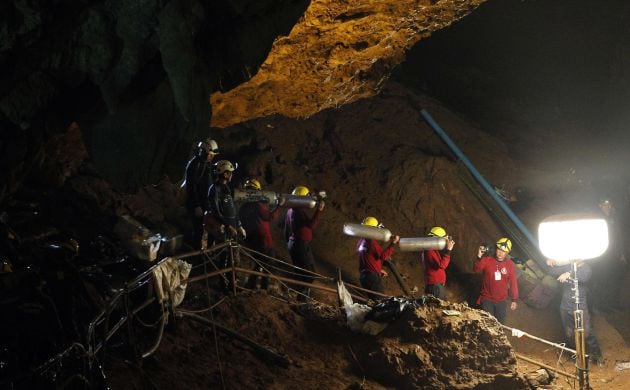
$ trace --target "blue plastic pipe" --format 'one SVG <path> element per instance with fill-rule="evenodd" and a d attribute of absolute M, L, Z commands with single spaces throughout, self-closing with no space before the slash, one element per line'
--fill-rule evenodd
<path fill-rule="evenodd" d="M 532 245 L 538 248 L 538 242 L 521 221 L 513 212 L 501 197 L 499 197 L 494 189 L 489 184 L 474 166 L 471 162 L 445 132 L 437 123 L 426 110 L 422 109 L 420 112 L 423 117 L 426 121 L 464 164 L 475 178 L 508 216 L 520 231 L 525 235 Z"/>

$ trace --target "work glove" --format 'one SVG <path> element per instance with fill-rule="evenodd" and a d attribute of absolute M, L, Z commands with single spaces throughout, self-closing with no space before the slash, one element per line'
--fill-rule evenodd
<path fill-rule="evenodd" d="M 239 232 L 243 239 L 247 238 L 246 237 L 246 233 L 245 229 L 241 226 L 239 228 Z"/>
<path fill-rule="evenodd" d="M 203 210 L 200 206 L 196 206 L 194 210 L 194 215 L 196 218 L 200 218 L 203 217 Z"/>

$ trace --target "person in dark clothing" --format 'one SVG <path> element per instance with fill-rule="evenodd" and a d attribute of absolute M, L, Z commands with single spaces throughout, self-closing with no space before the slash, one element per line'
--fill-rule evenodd
<path fill-rule="evenodd" d="M 246 238 L 246 232 L 240 221 L 234 201 L 233 192 L 229 185 L 232 179 L 235 168 L 233 164 L 227 160 L 220 160 L 214 166 L 213 172 L 217 181 L 209 187 L 208 198 L 209 208 L 204 222 L 209 233 L 214 235 L 217 243 L 222 243 L 231 239 Z M 230 257 L 226 251 L 220 261 L 221 266 L 225 268 L 229 266 Z M 227 286 L 231 289 L 231 277 Z"/>
<path fill-rule="evenodd" d="M 576 309 L 576 305 L 573 288 L 574 286 L 572 276 L 572 264 L 558 265 L 555 260 L 549 259 L 546 264 L 550 267 L 550 274 L 557 276 L 557 280 L 562 284 L 563 291 L 560 306 L 560 314 L 565 337 L 565 342 L 569 348 L 575 349 L 575 344 L 574 331 L 575 327 L 574 320 L 574 312 Z M 590 355 L 590 360 L 594 362 L 599 366 L 603 366 L 604 362 L 600 346 L 593 330 L 591 318 L 589 310 L 587 297 L 588 291 L 588 282 L 592 274 L 591 266 L 581 260 L 577 264 L 577 277 L 579 292 L 579 307 L 583 312 L 583 325 L 587 350 L 586 352 Z"/>
<path fill-rule="evenodd" d="M 212 182 L 212 175 L 211 162 L 218 153 L 218 146 L 215 140 L 210 139 L 198 143 L 195 155 L 188 161 L 185 172 L 185 180 L 183 185 L 186 190 L 186 206 L 192 225 L 192 231 L 190 239 L 190 243 L 193 248 L 197 250 L 202 249 L 203 223 L 203 218 L 204 214 L 209 208 L 207 195 Z M 208 236 L 208 246 L 213 245 L 213 238 Z"/>
<path fill-rule="evenodd" d="M 273 245 L 273 240 L 271 232 L 270 223 L 278 217 L 283 198 L 279 202 L 270 209 L 269 201 L 257 200 L 245 202 L 239 209 L 239 213 L 240 219 L 246 232 L 246 238 L 245 243 L 249 248 L 268 256 L 257 256 L 254 266 L 254 270 L 260 272 L 265 272 L 265 265 L 271 264 L 272 260 L 270 257 L 275 257 L 276 255 Z M 243 187 L 246 189 L 262 192 L 262 187 L 258 179 L 247 179 Z M 257 281 L 261 277 L 251 274 L 245 287 L 252 289 L 256 288 Z M 269 285 L 269 277 L 266 276 L 261 278 L 261 289 L 267 289 Z"/>
<path fill-rule="evenodd" d="M 209 187 L 208 194 L 208 214 L 212 216 L 218 224 L 218 231 L 223 234 L 222 239 L 231 238 L 237 238 L 239 235 L 245 239 L 246 233 L 239 218 L 234 201 L 233 192 L 229 185 L 232 179 L 235 168 L 233 164 L 227 160 L 220 160 L 214 166 L 214 174 L 216 178 L 216 182 Z"/>
<path fill-rule="evenodd" d="M 606 251 L 599 260 L 591 263 L 592 275 L 589 282 L 591 295 L 589 297 L 591 308 L 596 312 L 600 311 L 619 310 L 623 308 L 623 305 L 621 289 L 624 284 L 624 278 L 628 273 L 629 266 L 626 256 L 625 246 L 627 241 L 623 233 L 629 230 L 624 224 L 624 220 L 620 216 L 610 197 L 607 196 L 600 198 L 598 205 L 601 217 L 606 221 L 608 227 L 609 239 L 609 244 Z"/>
<path fill-rule="evenodd" d="M 310 246 L 313 236 L 313 230 L 319 223 L 321 214 L 325 207 L 324 201 L 320 200 L 316 207 L 316 211 L 310 218 L 304 208 L 290 208 L 287 212 L 285 219 L 285 237 L 287 241 L 288 248 L 293 264 L 298 267 L 313 272 L 315 271 L 314 257 Z M 310 287 L 298 287 L 298 299 L 303 301 L 310 297 Z M 309 189 L 304 186 L 298 186 L 292 191 L 292 195 L 305 196 L 311 195 Z M 301 274 L 295 278 L 309 284 L 314 280 L 313 276 L 309 274 Z"/>
<path fill-rule="evenodd" d="M 485 247 L 480 247 L 478 251 L 477 258 L 473 266 L 473 272 L 483 274 L 482 285 L 480 295 L 476 303 L 481 305 L 482 309 L 495 316 L 500 323 L 504 324 L 507 316 L 508 294 L 512 301 L 510 305 L 511 310 L 517 309 L 517 302 L 519 295 L 516 275 L 515 266 L 508 256 L 512 246 L 511 240 L 507 238 L 500 238 L 496 244 L 496 251 L 494 256 L 487 255 Z"/>
<path fill-rule="evenodd" d="M 363 238 L 359 239 L 357 243 L 356 249 L 359 261 L 360 283 L 363 288 L 378 292 L 384 292 L 382 284 L 382 278 L 388 276 L 387 272 L 381 268 L 384 261 L 389 261 L 394 252 L 394 245 L 399 242 L 400 237 L 396 235 L 392 235 L 389 240 L 389 244 L 384 250 L 376 240 Z M 367 217 L 362 221 L 362 225 L 380 228 L 384 226 L 374 217 Z M 375 300 L 382 298 L 381 296 L 369 293 L 369 298 Z"/>
<path fill-rule="evenodd" d="M 446 277 L 446 268 L 450 265 L 451 253 L 455 243 L 452 239 L 442 227 L 436 226 L 429 231 L 429 236 L 446 238 L 447 242 L 446 246 L 442 251 L 434 250 L 426 250 L 421 252 L 420 259 L 424 267 L 425 283 L 424 293 L 432 295 L 441 299 L 446 299 L 445 289 Z"/>

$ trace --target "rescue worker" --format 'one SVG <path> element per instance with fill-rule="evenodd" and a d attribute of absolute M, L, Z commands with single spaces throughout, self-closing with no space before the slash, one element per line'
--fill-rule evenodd
<path fill-rule="evenodd" d="M 218 225 L 218 231 L 224 236 L 221 238 L 235 238 L 239 236 L 246 237 L 246 233 L 238 216 L 233 196 L 233 191 L 228 184 L 231 182 L 235 169 L 233 164 L 227 160 L 220 160 L 214 166 L 213 172 L 215 176 L 216 182 L 210 186 L 208 193 L 208 214 L 213 217 Z"/>
<path fill-rule="evenodd" d="M 382 283 L 382 278 L 388 276 L 387 272 L 381 268 L 384 261 L 389 261 L 394 252 L 394 245 L 399 242 L 400 237 L 396 235 L 391 235 L 388 245 L 384 250 L 376 240 L 363 238 L 359 239 L 357 243 L 356 249 L 359 261 L 360 283 L 363 288 L 374 291 L 383 293 L 384 289 Z M 362 221 L 362 225 L 380 228 L 384 227 L 375 217 L 369 216 Z M 368 294 L 369 298 L 375 300 L 382 298 L 381 296 L 374 294 Z"/>
<path fill-rule="evenodd" d="M 441 299 L 446 299 L 445 289 L 446 277 L 446 268 L 450 265 L 451 253 L 455 243 L 447 233 L 445 229 L 439 226 L 436 226 L 430 229 L 429 236 L 446 238 L 446 246 L 442 251 L 434 250 L 423 250 L 419 256 L 424 268 L 425 284 L 424 294 L 430 294 Z"/>
<path fill-rule="evenodd" d="M 560 307 L 560 314 L 566 343 L 568 348 L 575 349 L 575 342 L 574 331 L 575 327 L 574 318 L 574 311 L 576 310 L 575 297 L 573 289 L 574 285 L 572 277 L 572 264 L 558 265 L 555 260 L 548 259 L 546 264 L 550 267 L 550 274 L 557 276 L 557 280 L 562 284 L 563 289 Z M 583 325 L 587 350 L 590 360 L 601 367 L 605 364 L 598 341 L 593 330 L 590 313 L 587 301 L 588 287 L 588 282 L 592 274 L 591 267 L 585 262 L 579 260 L 576 264 L 577 268 L 577 278 L 579 290 L 579 307 L 583 312 Z"/>
<path fill-rule="evenodd" d="M 246 238 L 246 232 L 242 225 L 238 215 L 233 196 L 233 191 L 229 184 L 231 182 L 235 169 L 233 164 L 227 160 L 219 160 L 214 166 L 213 172 L 216 182 L 210 186 L 208 194 L 209 209 L 204 222 L 209 233 L 215 236 L 216 243 L 222 243 L 229 239 Z M 229 257 L 226 250 L 220 262 L 223 269 L 229 266 Z M 228 278 L 227 288 L 231 290 L 232 278 Z"/>
<path fill-rule="evenodd" d="M 623 233 L 628 230 L 624 225 L 624 221 L 620 218 L 614 203 L 609 196 L 604 196 L 599 199 L 598 206 L 601 216 L 606 222 L 608 227 L 609 245 L 606 251 L 598 261 L 591 262 L 592 276 L 589 283 L 592 287 L 590 290 L 590 301 L 594 310 L 599 311 L 620 310 L 624 307 L 622 300 L 623 294 L 621 289 L 624 284 L 624 278 L 628 273 L 628 262 L 626 258 L 625 247 L 627 241 Z"/>
<path fill-rule="evenodd" d="M 270 223 L 278 217 L 281 205 L 284 200 L 282 197 L 279 202 L 270 209 L 269 201 L 260 200 L 246 201 L 239 209 L 239 213 L 240 219 L 246 232 L 246 237 L 245 244 L 250 248 L 267 256 L 260 256 L 256 259 L 259 263 L 254 264 L 254 270 L 260 272 L 265 272 L 265 264 L 271 264 L 272 260 L 276 255 L 273 245 L 273 240 L 271 232 Z M 242 185 L 246 189 L 257 191 L 262 191 L 262 186 L 258 180 L 254 178 L 250 178 Z M 245 287 L 252 289 L 256 288 L 257 281 L 261 277 L 251 274 Z M 261 279 L 260 289 L 267 289 L 269 285 L 269 277 L 266 276 Z"/>
<path fill-rule="evenodd" d="M 303 269 L 313 272 L 315 271 L 314 259 L 310 244 L 313 238 L 313 230 L 319 223 L 321 214 L 325 207 L 325 202 L 320 199 L 317 204 L 314 214 L 310 217 L 304 208 L 291 208 L 287 211 L 285 219 L 285 235 L 289 252 L 294 265 Z M 303 302 L 310 297 L 310 287 L 298 287 L 298 299 Z M 310 190 L 304 186 L 296 186 L 292 192 L 293 195 L 304 196 L 310 196 Z M 312 283 L 314 279 L 310 274 L 302 273 L 295 278 L 308 283 Z"/>
<path fill-rule="evenodd" d="M 510 310 L 515 310 L 517 307 L 517 301 L 519 296 L 516 273 L 514 264 L 508 255 L 512 247 L 511 239 L 503 237 L 496 242 L 496 247 L 494 257 L 487 252 L 487 248 L 480 245 L 477 255 L 477 259 L 474 263 L 473 268 L 473 272 L 483 274 L 482 285 L 480 295 L 476 303 L 481 305 L 482 309 L 493 315 L 500 323 L 504 324 L 507 316 L 508 294 L 511 298 Z"/>
<path fill-rule="evenodd" d="M 186 167 L 184 184 L 186 191 L 186 208 L 190 217 L 192 228 L 190 243 L 194 250 L 198 250 L 202 248 L 203 225 L 203 218 L 204 214 L 209 208 L 207 195 L 212 182 L 212 161 L 219 152 L 217 142 L 211 138 L 198 143 L 195 154 L 188 162 Z M 213 238 L 208 236 L 208 246 L 213 245 Z"/>

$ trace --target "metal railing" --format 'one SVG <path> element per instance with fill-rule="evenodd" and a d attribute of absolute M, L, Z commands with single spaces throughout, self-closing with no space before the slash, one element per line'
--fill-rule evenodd
<path fill-rule="evenodd" d="M 87 332 L 87 345 L 74 344 L 66 351 L 55 356 L 45 363 L 46 367 L 52 365 L 53 361 L 59 361 L 71 349 L 80 351 L 87 356 L 90 369 L 97 363 L 103 363 L 107 346 L 118 333 L 125 331 L 135 359 L 140 360 L 149 356 L 158 349 L 169 316 L 176 312 L 192 318 L 195 312 L 171 307 L 169 294 L 163 303 L 153 294 L 148 294 L 146 299 L 135 305 L 130 295 L 145 286 L 149 287 L 156 269 L 170 259 L 183 259 L 196 256 L 203 256 L 204 261 L 192 268 L 203 267 L 203 273 L 180 281 L 180 286 L 201 281 L 220 276 L 226 282 L 231 279 L 232 293 L 237 294 L 236 274 L 243 274 L 270 278 L 282 285 L 287 292 L 292 292 L 297 296 L 303 293 L 294 286 L 307 287 L 331 294 L 337 294 L 337 289 L 324 285 L 336 283 L 341 277 L 333 278 L 290 264 L 279 259 L 243 246 L 233 239 L 204 250 L 185 253 L 180 255 L 163 258 L 129 282 L 114 296 L 107 302 L 107 306 L 90 322 Z M 389 298 L 392 296 L 344 282 L 354 300 L 368 302 L 367 295 Z M 133 344 L 138 341 L 136 323 L 146 326 L 156 327 L 154 338 L 142 349 Z M 153 324 L 145 324 L 137 318 L 140 312 L 157 304 L 158 316 Z M 238 261 L 243 258 L 251 260 L 260 271 L 241 267 Z M 570 352 L 574 351 L 559 344 L 553 343 L 522 332 L 526 336 L 536 339 Z M 221 256 L 226 256 L 229 260 L 227 267 L 218 267 L 215 260 Z M 296 279 L 306 275 L 320 283 L 311 283 Z M 559 372 L 567 377 L 574 377 L 566 372 Z M 219 304 L 223 299 L 214 305 L 209 303 L 209 309 Z M 550 368 L 538 362 L 534 362 L 542 367 Z M 528 360 L 518 354 L 517 357 Z M 154 293 L 151 289 L 146 293 Z M 171 292 L 177 286 L 172 286 Z M 102 371 L 102 364 L 98 364 Z"/>
<path fill-rule="evenodd" d="M 268 277 L 282 284 L 286 291 L 292 291 L 298 296 L 303 293 L 293 287 L 298 286 L 307 287 L 327 293 L 336 294 L 338 289 L 319 284 L 306 282 L 298 279 L 302 275 L 321 282 L 335 283 L 336 279 L 302 268 L 243 246 L 235 240 L 229 240 L 225 242 L 204 250 L 185 253 L 180 255 L 163 258 L 129 282 L 111 299 L 107 302 L 107 306 L 91 321 L 88 328 L 86 353 L 89 359 L 90 368 L 97 360 L 97 356 L 104 353 L 107 345 L 114 336 L 125 329 L 130 342 L 137 340 L 134 322 L 139 312 L 156 303 L 158 299 L 154 296 L 149 296 L 141 303 L 134 305 L 130 296 L 134 292 L 149 283 L 156 269 L 170 259 L 183 259 L 196 256 L 203 256 L 206 260 L 193 268 L 204 267 L 205 273 L 180 281 L 180 286 L 219 276 L 231 279 L 232 293 L 236 294 L 236 277 L 237 273 L 264 277 Z M 160 315 L 155 324 L 158 328 L 155 340 L 143 351 L 131 346 L 138 358 L 146 358 L 158 348 L 164 328 L 168 321 L 168 316 L 172 311 L 168 299 L 164 302 L 158 302 Z M 346 283 L 347 287 L 355 292 L 350 295 L 357 301 L 366 302 L 370 300 L 363 294 L 370 294 L 387 298 L 389 295 Z M 254 262 L 263 272 L 239 266 L 241 256 Z M 224 268 L 217 267 L 215 260 L 220 256 L 229 256 L 229 265 Z M 212 270 L 207 270 L 208 265 L 212 265 Z"/>

